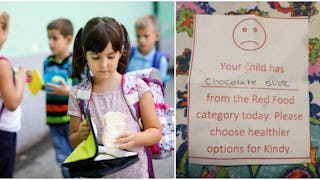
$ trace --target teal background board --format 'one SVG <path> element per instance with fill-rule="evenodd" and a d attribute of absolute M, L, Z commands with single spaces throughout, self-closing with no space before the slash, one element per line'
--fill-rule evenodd
<path fill-rule="evenodd" d="M 135 44 L 136 40 L 134 28 L 134 23 L 137 18 L 146 14 L 154 14 L 155 6 L 157 6 L 158 10 L 157 16 L 159 21 L 159 26 L 161 38 L 159 43 L 160 45 L 160 49 L 168 53 L 173 59 L 174 50 L 172 45 L 172 48 L 163 49 L 169 44 L 175 44 L 174 43 L 174 2 L 153 2 L 149 1 L 133 2 L 112 2 L 94 1 L 90 2 L 82 1 L 77 2 L 75 1 L 66 2 L 62 1 L 28 2 L 14 2 L 4 1 L 0 3 L 1 10 L 7 11 L 10 16 L 9 34 L 6 42 L 1 51 L 1 53 L 6 55 L 7 57 L 12 58 L 37 54 L 50 53 L 46 28 L 48 23 L 57 18 L 68 18 L 74 25 L 74 37 L 79 29 L 90 19 L 97 16 L 107 16 L 115 18 L 116 20 L 124 25 L 128 31 L 132 44 Z M 73 42 L 72 42 L 69 48 L 72 50 Z"/>

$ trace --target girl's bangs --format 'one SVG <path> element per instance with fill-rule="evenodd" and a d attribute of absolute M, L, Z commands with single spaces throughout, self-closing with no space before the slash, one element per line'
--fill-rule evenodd
<path fill-rule="evenodd" d="M 91 51 L 97 53 L 101 52 L 105 49 L 109 42 L 111 42 L 112 47 L 115 52 L 120 51 L 121 51 L 121 39 L 118 32 L 115 32 L 113 29 L 106 26 L 104 26 L 98 25 L 98 26 L 88 33 L 84 40 L 84 49 L 87 51 Z"/>
<path fill-rule="evenodd" d="M 84 39 L 83 44 L 84 49 L 87 51 L 91 51 L 97 53 L 102 52 L 110 41 L 105 31 L 98 27 L 95 28 L 95 29 L 87 33 L 87 35 Z"/>

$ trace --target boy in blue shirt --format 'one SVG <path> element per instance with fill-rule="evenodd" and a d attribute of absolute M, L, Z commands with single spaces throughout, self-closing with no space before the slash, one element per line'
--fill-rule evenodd
<path fill-rule="evenodd" d="M 155 49 L 155 43 L 160 39 L 160 34 L 158 28 L 158 21 L 156 16 L 149 15 L 145 15 L 137 19 L 135 23 L 135 29 L 137 40 L 138 46 L 131 48 L 130 57 L 129 63 L 127 69 L 128 72 L 133 71 L 154 67 L 160 70 L 163 84 L 171 78 L 167 73 L 168 65 L 168 58 L 165 54 L 160 52 Z"/>

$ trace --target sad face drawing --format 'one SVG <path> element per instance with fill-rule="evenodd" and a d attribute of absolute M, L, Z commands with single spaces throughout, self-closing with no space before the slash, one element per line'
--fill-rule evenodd
<path fill-rule="evenodd" d="M 266 41 L 266 32 L 262 24 L 257 20 L 253 18 L 246 18 L 237 23 L 237 24 L 233 30 L 232 37 L 233 35 L 233 40 L 237 47 L 241 49 L 246 51 L 250 51 L 257 50 L 263 47 Z"/>

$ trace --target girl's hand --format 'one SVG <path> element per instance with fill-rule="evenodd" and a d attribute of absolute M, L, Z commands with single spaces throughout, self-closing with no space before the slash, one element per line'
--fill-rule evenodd
<path fill-rule="evenodd" d="M 87 139 L 87 137 L 88 137 L 90 133 L 90 129 L 87 121 L 86 120 L 82 120 L 84 121 L 80 122 L 79 129 L 79 133 L 81 140 L 81 141 Z"/>
<path fill-rule="evenodd" d="M 28 70 L 27 69 L 26 75 L 27 73 L 27 77 L 26 82 L 30 83 L 29 82 L 31 81 L 32 77 L 32 71 Z"/>
<path fill-rule="evenodd" d="M 27 72 L 25 68 L 23 67 L 19 67 L 18 72 L 17 70 L 17 74 L 16 72 L 15 74 L 17 81 L 25 83 L 24 82 L 26 81 L 27 77 Z"/>
<path fill-rule="evenodd" d="M 116 148 L 121 149 L 129 149 L 135 146 L 136 146 L 136 138 L 137 132 L 127 131 L 120 135 L 121 136 L 116 137 L 116 139 L 114 143 L 116 146 Z"/>

